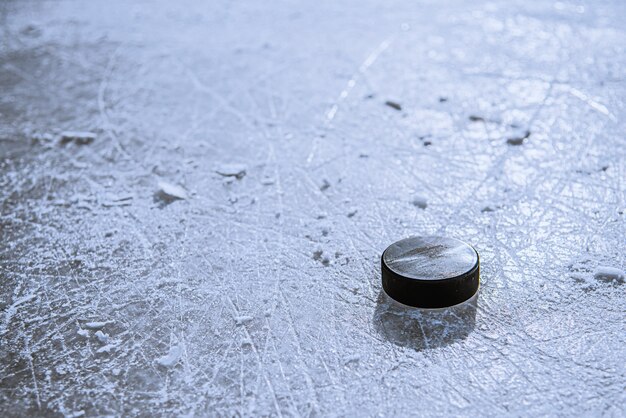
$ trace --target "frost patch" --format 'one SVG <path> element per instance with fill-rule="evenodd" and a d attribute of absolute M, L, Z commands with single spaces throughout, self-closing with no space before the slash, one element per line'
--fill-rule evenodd
<path fill-rule="evenodd" d="M 357 354 L 353 354 L 346 357 L 345 356 L 344 363 L 346 365 L 352 363 L 357 363 L 360 361 L 361 357 L 361 356 Z"/>
<path fill-rule="evenodd" d="M 100 330 L 94 334 L 98 341 L 103 344 L 107 344 L 109 340 L 109 335 L 104 333 Z"/>
<path fill-rule="evenodd" d="M 254 318 L 251 316 L 238 316 L 234 318 L 235 320 L 236 325 L 243 325 L 253 320 Z"/>
<path fill-rule="evenodd" d="M 177 346 L 172 346 L 169 350 L 168 354 L 157 359 L 156 358 L 156 363 L 161 366 L 166 368 L 170 368 L 176 365 L 177 362 L 179 361 L 182 354 L 182 350 L 180 346 L 176 345 Z"/>
<path fill-rule="evenodd" d="M 176 185 L 171 184 L 166 182 L 160 181 L 158 184 L 159 190 L 159 194 L 166 199 L 173 200 L 179 199 L 184 200 L 188 198 L 187 192 L 181 187 Z"/>
<path fill-rule="evenodd" d="M 114 344 L 107 344 L 96 351 L 96 353 L 101 354 L 108 354 L 115 350 L 117 346 Z"/>
<path fill-rule="evenodd" d="M 84 326 L 86 329 L 93 330 L 99 330 L 106 326 L 109 322 L 101 322 L 96 321 L 92 322 L 88 322 L 84 324 Z"/>

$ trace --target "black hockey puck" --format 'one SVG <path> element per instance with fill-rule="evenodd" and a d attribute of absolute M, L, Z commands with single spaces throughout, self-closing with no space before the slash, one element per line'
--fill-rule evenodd
<path fill-rule="evenodd" d="M 477 251 L 471 246 L 459 240 L 445 237 L 428 236 L 424 237 L 413 237 L 401 240 L 389 246 L 383 253 L 381 258 L 382 274 L 382 285 L 385 292 L 393 299 L 403 304 L 415 307 L 426 308 L 439 308 L 452 306 L 460 303 L 470 298 L 477 292 L 479 285 L 479 257 Z"/>

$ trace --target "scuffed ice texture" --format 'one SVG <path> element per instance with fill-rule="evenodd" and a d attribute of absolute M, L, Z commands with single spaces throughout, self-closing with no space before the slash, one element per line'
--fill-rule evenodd
<path fill-rule="evenodd" d="M 466 273 L 475 268 L 478 260 L 475 250 L 459 240 L 446 237 L 411 237 L 396 242 L 384 251 L 383 260 L 390 269 L 403 276 L 421 280 L 437 280 L 454 278 Z"/>
<path fill-rule="evenodd" d="M 594 278 L 597 266 L 625 271 L 626 10 L 623 1 L 591 2 L 483 1 L 373 2 L 130 2 L 108 1 L 1 2 L 0 63 L 0 416 L 260 415 L 264 416 L 419 415 L 449 416 L 558 415 L 624 416 L 626 401 L 626 288 L 623 281 Z M 409 235 L 452 235 L 475 245 L 481 256 L 482 286 L 476 300 L 451 310 L 420 312 L 398 307 L 381 295 L 379 256 L 389 244 Z"/>

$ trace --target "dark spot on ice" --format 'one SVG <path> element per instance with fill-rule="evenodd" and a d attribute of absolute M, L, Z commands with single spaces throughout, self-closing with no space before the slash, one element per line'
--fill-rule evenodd
<path fill-rule="evenodd" d="M 351 218 L 355 216 L 358 211 L 356 210 L 354 210 L 350 212 L 347 214 L 348 219 L 349 218 Z"/>
<path fill-rule="evenodd" d="M 322 263 L 322 265 L 327 266 L 330 264 L 330 261 L 328 257 L 323 257 L 323 250 L 318 250 L 313 253 L 313 260 L 318 261 Z"/>
<path fill-rule="evenodd" d="M 399 103 L 392 101 L 386 101 L 385 104 L 386 105 L 398 111 L 401 111 L 402 109 L 401 105 Z"/>
<path fill-rule="evenodd" d="M 329 232 L 329 230 L 324 228 L 323 230 L 322 228 L 322 234 L 324 237 L 328 236 Z"/>
<path fill-rule="evenodd" d="M 157 205 L 160 209 L 162 209 L 168 205 L 180 199 L 176 197 L 168 195 L 162 191 L 157 191 L 153 196 L 153 200 Z"/>
<path fill-rule="evenodd" d="M 324 178 L 323 183 L 320 187 L 320 190 L 323 191 L 327 190 L 332 185 L 325 179 Z"/>
<path fill-rule="evenodd" d="M 360 153 L 362 154 L 359 154 L 359 158 L 369 158 L 369 155 L 364 153 Z"/>
<path fill-rule="evenodd" d="M 105 238 L 109 238 L 113 236 L 114 234 L 114 232 L 110 231 L 108 232 L 106 232 L 104 236 Z"/>
<path fill-rule="evenodd" d="M 276 213 L 275 216 L 276 219 L 278 219 L 282 216 L 281 215 L 280 213 Z"/>
<path fill-rule="evenodd" d="M 214 171 L 218 174 L 224 177 L 233 177 L 239 180 L 243 179 L 247 175 L 247 170 L 245 166 L 241 164 L 224 164 L 218 168 Z"/>
<path fill-rule="evenodd" d="M 431 141 L 424 141 L 423 145 L 425 146 L 429 146 L 433 144 L 432 143 Z"/>
<path fill-rule="evenodd" d="M 187 193 L 182 187 L 162 181 L 158 183 L 159 190 L 154 194 L 154 201 L 159 204 L 159 207 L 162 208 L 167 205 L 177 200 L 183 200 L 188 198 Z"/>
<path fill-rule="evenodd" d="M 54 141 L 54 137 L 52 134 L 48 133 L 34 133 L 31 137 L 31 142 L 34 144 L 45 143 L 49 143 Z"/>
<path fill-rule="evenodd" d="M 375 94 L 369 94 L 364 97 L 366 99 L 371 99 L 375 98 Z"/>
<path fill-rule="evenodd" d="M 425 197 L 421 196 L 417 196 L 411 201 L 412 205 L 421 209 L 426 209 L 428 205 L 427 203 L 427 199 Z"/>
<path fill-rule="evenodd" d="M 483 122 L 486 120 L 483 117 L 475 115 L 470 115 L 469 118 L 470 121 L 473 122 Z"/>
<path fill-rule="evenodd" d="M 337 258 L 341 257 L 342 253 L 337 251 L 336 253 L 335 251 L 335 258 Z"/>
<path fill-rule="evenodd" d="M 440 103 L 443 103 L 448 101 L 448 98 L 444 97 L 440 97 L 439 100 Z"/>
<path fill-rule="evenodd" d="M 42 32 L 41 31 L 38 27 L 32 24 L 29 24 L 25 26 L 20 30 L 21 35 L 22 34 L 31 37 L 36 37 L 40 36 Z"/>
<path fill-rule="evenodd" d="M 483 213 L 488 212 L 493 212 L 496 210 L 492 207 L 490 206 L 486 206 L 481 209 L 482 214 Z"/>
<path fill-rule="evenodd" d="M 623 270 L 618 268 L 612 267 L 602 266 L 598 266 L 594 272 L 593 276 L 595 280 L 600 282 L 618 285 L 624 284 L 626 280 L 626 275 Z"/>
<path fill-rule="evenodd" d="M 163 181 L 159 181 L 159 188 L 155 196 L 156 199 L 168 203 L 170 203 L 176 200 L 182 200 L 187 199 L 187 192 L 181 187 L 174 184 L 168 183 Z"/>
<path fill-rule="evenodd" d="M 601 167 L 601 171 L 606 172 L 608 170 L 609 166 L 607 165 Z"/>
<path fill-rule="evenodd" d="M 511 137 L 506 140 L 507 144 L 515 146 L 518 146 L 523 144 L 524 140 L 528 138 L 531 134 L 531 133 L 528 129 L 524 134 L 524 135 L 516 137 Z"/>
<path fill-rule="evenodd" d="M 96 138 L 96 134 L 91 132 L 67 131 L 60 133 L 60 144 L 65 145 L 72 142 L 78 145 L 87 145 L 92 143 Z"/>

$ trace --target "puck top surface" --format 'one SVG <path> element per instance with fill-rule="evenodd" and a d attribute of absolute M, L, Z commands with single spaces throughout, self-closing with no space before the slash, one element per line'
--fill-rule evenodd
<path fill-rule="evenodd" d="M 410 237 L 397 242 L 388 247 L 383 254 L 383 262 L 394 272 L 405 277 L 417 280 L 443 280 L 462 275 L 475 267 L 478 261 L 478 256 L 475 250 L 467 244 L 459 240 L 445 237 Z"/>
<path fill-rule="evenodd" d="M 423 237 L 413 237 L 401 240 L 389 246 L 382 255 L 382 270 L 383 288 L 388 295 L 401 303 L 415 307 L 438 308 L 450 306 L 463 302 L 475 294 L 479 285 L 479 255 L 473 247 L 459 240 L 453 238 L 430 236 Z"/>

